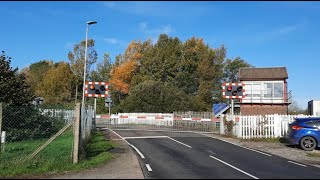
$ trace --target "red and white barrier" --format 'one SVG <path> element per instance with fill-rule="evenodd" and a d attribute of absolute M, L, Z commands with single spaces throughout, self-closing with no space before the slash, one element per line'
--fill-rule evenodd
<path fill-rule="evenodd" d="M 96 118 L 99 119 L 128 119 L 153 120 L 162 120 L 171 121 L 175 120 L 192 121 L 208 122 L 212 121 L 215 122 L 220 121 L 219 118 L 214 118 L 210 119 L 206 118 L 198 118 L 192 117 L 194 118 L 189 118 L 173 117 L 173 115 L 171 116 L 164 116 L 158 115 L 154 116 L 150 116 L 132 115 L 122 115 L 114 114 L 110 115 L 100 114 L 101 115 L 96 115 Z"/>

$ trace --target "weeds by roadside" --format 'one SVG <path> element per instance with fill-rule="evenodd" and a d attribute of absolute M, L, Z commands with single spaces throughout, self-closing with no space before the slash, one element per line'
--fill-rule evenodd
<path fill-rule="evenodd" d="M 85 169 L 92 168 L 105 163 L 113 158 L 113 157 L 108 151 L 117 146 L 111 142 L 106 140 L 101 132 L 97 131 L 93 133 L 92 138 L 89 142 L 85 149 L 87 153 L 85 157 L 81 159 L 78 164 L 73 164 L 72 161 L 72 154 L 71 156 L 73 141 L 73 133 L 71 128 L 55 140 L 32 160 L 25 161 L 24 163 L 19 163 L 20 161 L 15 159 L 21 156 L 20 152 L 21 148 L 29 150 L 23 153 L 28 154 L 33 153 L 29 149 L 34 149 L 45 141 L 36 141 L 32 142 L 28 141 L 24 141 L 14 144 L 11 146 L 8 145 L 6 154 L 0 154 L 0 178 L 28 178 L 31 176 L 40 175 L 51 174 L 69 171 L 79 171 Z M 18 147 L 20 150 L 16 151 Z"/>
<path fill-rule="evenodd" d="M 320 151 L 315 150 L 311 152 L 306 152 L 306 155 L 309 157 L 315 157 L 320 158 Z"/>

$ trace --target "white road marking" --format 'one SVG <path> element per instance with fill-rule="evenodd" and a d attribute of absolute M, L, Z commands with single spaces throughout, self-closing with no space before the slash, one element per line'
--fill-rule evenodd
<path fill-rule="evenodd" d="M 130 146 L 134 148 L 137 153 L 139 154 L 142 159 L 144 159 L 145 158 L 143 154 L 138 150 L 140 149 L 138 149 L 133 145 L 129 143 Z"/>
<path fill-rule="evenodd" d="M 205 136 L 215 139 L 222 141 L 227 143 L 232 144 L 239 147 L 253 151 L 267 156 L 271 157 L 272 155 L 262 152 L 261 152 L 257 150 L 252 149 L 247 147 L 242 146 L 228 141 L 212 137 L 213 136 L 210 136 L 202 134 L 204 136 Z M 199 134 L 201 134 L 200 132 Z"/>
<path fill-rule="evenodd" d="M 152 170 L 149 164 L 146 164 L 147 169 L 150 173 Z"/>
<path fill-rule="evenodd" d="M 255 179 L 259 179 L 259 178 L 252 175 L 240 169 L 225 162 L 215 157 L 211 156 L 208 156 L 216 160 L 221 162 L 226 165 L 239 171 L 242 172 L 242 173 L 247 175 Z"/>
<path fill-rule="evenodd" d="M 169 136 L 140 136 L 138 137 L 122 137 L 125 139 L 139 139 L 152 138 L 166 138 Z"/>
<path fill-rule="evenodd" d="M 124 138 L 114 131 L 110 129 L 106 128 L 106 129 L 111 131 L 119 137 L 124 140 L 126 140 Z"/>
<path fill-rule="evenodd" d="M 304 167 L 308 167 L 305 165 L 301 164 L 291 161 L 287 161 L 290 163 L 298 165 Z"/>
<path fill-rule="evenodd" d="M 138 149 L 133 145 L 131 144 L 127 141 L 121 136 L 119 134 L 112 130 L 107 128 L 107 129 L 111 131 L 121 138 L 122 139 L 129 145 L 139 154 L 142 159 L 144 159 L 145 158 L 143 154 L 138 150 L 140 149 Z"/>
<path fill-rule="evenodd" d="M 170 137 L 167 137 L 170 139 L 174 141 L 183 145 L 187 147 L 192 148 L 192 147 L 188 145 L 174 139 Z"/>

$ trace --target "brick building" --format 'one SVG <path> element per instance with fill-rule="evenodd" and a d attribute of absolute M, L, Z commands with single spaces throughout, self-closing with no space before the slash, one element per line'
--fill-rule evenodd
<path fill-rule="evenodd" d="M 239 101 L 241 115 L 254 115 L 277 114 L 288 114 L 288 105 L 291 103 L 287 100 L 292 96 L 288 92 L 288 87 L 287 83 L 288 75 L 286 67 L 273 67 L 269 68 L 239 68 L 239 81 L 245 84 L 244 88 L 246 96 Z"/>

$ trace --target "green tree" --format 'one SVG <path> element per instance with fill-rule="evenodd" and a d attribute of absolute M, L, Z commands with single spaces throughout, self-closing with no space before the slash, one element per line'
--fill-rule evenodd
<path fill-rule="evenodd" d="M 91 81 L 104 82 L 109 82 L 110 78 L 110 74 L 112 67 L 110 56 L 108 53 L 105 53 L 102 62 L 97 63 L 96 68 L 96 70 L 93 70 L 90 75 L 90 79 Z"/>
<path fill-rule="evenodd" d="M 44 77 L 44 78 L 41 84 L 40 84 L 43 88 L 41 89 L 40 94 L 44 99 L 45 103 L 52 104 L 60 104 L 67 103 L 71 101 L 72 89 L 72 72 L 68 63 L 64 62 L 60 62 L 55 64 L 55 67 L 50 69 Z"/>
<path fill-rule="evenodd" d="M 176 75 L 178 71 L 176 66 L 181 58 L 182 42 L 177 38 L 173 38 L 169 37 L 165 34 L 161 34 L 158 39 L 157 43 L 151 48 L 147 48 L 143 55 L 140 65 L 140 71 L 144 76 L 148 76 L 148 79 L 170 83 L 172 84 Z"/>
<path fill-rule="evenodd" d="M 189 96 L 185 92 L 181 90 L 176 87 L 170 85 L 166 85 L 162 82 L 158 81 L 154 81 L 146 81 L 141 83 L 133 88 L 129 95 L 125 100 L 121 102 L 124 112 L 142 112 L 167 113 L 171 113 L 174 111 L 181 111 L 194 110 L 194 104 Z"/>
<path fill-rule="evenodd" d="M 227 82 L 237 82 L 239 81 L 238 76 L 239 69 L 245 67 L 252 67 L 252 65 L 251 65 L 244 60 L 239 57 L 237 57 L 233 60 L 229 59 L 226 60 L 224 70 L 224 81 Z"/>
<path fill-rule="evenodd" d="M 2 51 L 2 53 L 0 57 L 0 102 L 4 102 L 4 103 L 20 105 L 27 104 L 31 103 L 35 96 L 34 95 L 30 87 L 26 82 L 26 78 L 25 78 L 24 74 L 19 74 L 18 72 L 18 68 L 14 68 L 14 69 L 10 66 L 11 62 L 11 57 L 6 56 L 4 51 Z"/>
<path fill-rule="evenodd" d="M 85 55 L 85 51 L 86 41 L 84 40 L 79 43 L 74 45 L 73 51 L 68 53 L 68 58 L 70 62 L 70 66 L 73 76 L 72 78 L 76 88 L 75 92 L 75 100 L 77 100 L 78 96 L 78 92 L 82 92 L 82 88 L 80 91 L 78 87 L 79 86 L 83 86 L 84 65 Z M 97 61 L 98 57 L 97 53 L 94 47 L 95 43 L 96 42 L 92 39 L 88 39 L 87 51 L 86 72 L 87 75 L 89 75 L 91 67 Z"/>
<path fill-rule="evenodd" d="M 45 60 L 40 61 L 35 63 L 32 63 L 26 70 L 25 72 L 27 81 L 31 87 L 36 96 L 39 96 L 39 92 L 41 91 L 42 86 L 40 86 L 41 82 L 42 82 L 43 78 L 50 68 L 52 68 L 54 63 L 52 62 L 54 61 Z"/>

